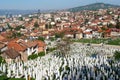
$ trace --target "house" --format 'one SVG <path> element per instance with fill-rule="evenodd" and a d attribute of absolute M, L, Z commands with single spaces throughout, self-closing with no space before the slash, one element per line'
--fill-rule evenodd
<path fill-rule="evenodd" d="M 105 33 L 105 37 L 110 37 L 111 31 L 111 29 L 106 29 Z"/>
<path fill-rule="evenodd" d="M 111 27 L 111 31 L 110 36 L 113 37 L 120 37 L 120 29 L 112 28 Z"/>
<path fill-rule="evenodd" d="M 0 27 L 0 32 L 3 32 L 4 30 L 4 29 L 1 25 Z"/>
<path fill-rule="evenodd" d="M 43 35 L 48 34 L 49 34 L 49 31 L 47 30 L 46 30 L 42 31 L 42 33 Z"/>
<path fill-rule="evenodd" d="M 76 32 L 76 37 L 74 38 L 78 39 L 82 39 L 83 37 L 83 32 L 79 30 L 79 31 Z"/>
<path fill-rule="evenodd" d="M 13 40 L 8 43 L 8 45 L 7 45 L 9 49 L 13 48 L 14 50 L 18 51 L 21 55 L 22 60 L 25 61 L 26 61 L 28 56 L 34 54 L 38 53 L 38 44 L 36 42 L 32 41 L 25 40 L 19 39 L 15 40 Z"/>
<path fill-rule="evenodd" d="M 88 39 L 93 38 L 93 36 L 91 32 L 84 32 L 84 38 Z"/>
<path fill-rule="evenodd" d="M 92 31 L 92 29 L 86 29 L 84 32 L 84 38 L 90 39 L 88 38 L 93 38 Z"/>
<path fill-rule="evenodd" d="M 39 25 L 40 29 L 45 29 L 46 24 L 44 23 L 40 23 Z"/>
<path fill-rule="evenodd" d="M 101 38 L 101 34 L 97 31 L 93 31 L 92 33 L 94 38 Z"/>
<path fill-rule="evenodd" d="M 42 52 L 46 51 L 46 45 L 43 41 L 37 40 L 34 41 L 38 44 L 38 52 Z"/>
<path fill-rule="evenodd" d="M 7 63 L 16 62 L 21 61 L 21 54 L 17 51 L 15 49 L 11 48 L 12 49 L 9 49 L 3 52 L 1 55 L 5 60 Z"/>
<path fill-rule="evenodd" d="M 0 37 L 0 41 L 4 41 L 5 39 L 1 34 Z"/>
<path fill-rule="evenodd" d="M 7 50 L 7 45 L 4 43 L 0 42 L 0 52 L 5 52 L 3 51 Z"/>
<path fill-rule="evenodd" d="M 19 40 L 9 42 L 8 44 L 8 48 L 14 48 L 16 51 L 23 52 L 27 53 L 28 56 L 34 53 L 37 53 L 38 52 L 37 43 L 34 43 L 36 42 L 26 40 L 18 39 Z"/>

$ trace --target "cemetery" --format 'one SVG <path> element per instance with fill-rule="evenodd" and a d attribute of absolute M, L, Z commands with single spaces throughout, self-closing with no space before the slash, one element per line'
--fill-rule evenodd
<path fill-rule="evenodd" d="M 25 62 L 20 62 L 8 64 L 7 63 L 3 64 L 1 62 L 0 67 L 0 73 L 1 71 L 0 75 L 5 74 L 6 74 L 8 78 L 23 78 L 27 80 L 33 80 L 29 78 L 32 78 L 36 80 L 120 80 L 120 61 L 116 61 L 113 56 L 115 51 L 120 51 L 120 48 L 118 47 L 107 46 L 97 45 L 92 45 L 88 46 L 84 44 L 78 43 L 74 43 L 70 45 L 70 50 L 66 53 L 70 53 L 66 55 L 65 56 L 61 55 L 60 50 L 54 50 L 54 51 L 47 54 L 45 56 L 39 57 L 33 60 L 29 60 Z"/>

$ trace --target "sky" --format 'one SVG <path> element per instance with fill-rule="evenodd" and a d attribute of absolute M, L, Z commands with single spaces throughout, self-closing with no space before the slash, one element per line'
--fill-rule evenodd
<path fill-rule="evenodd" d="M 100 2 L 112 4 L 120 5 L 120 0 L 0 0 L 0 9 L 13 9 L 28 10 L 33 10 L 38 9 L 42 10 L 55 9 L 65 9 L 75 7 L 81 6 L 94 3 Z"/>

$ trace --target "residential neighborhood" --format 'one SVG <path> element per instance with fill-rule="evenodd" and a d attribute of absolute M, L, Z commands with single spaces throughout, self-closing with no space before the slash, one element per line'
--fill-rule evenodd
<path fill-rule="evenodd" d="M 78 12 L 60 11 L 59 11 L 52 13 L 40 13 L 40 12 L 32 14 L 26 15 L 12 15 L 8 17 L 9 16 L 1 16 L 0 19 L 0 42 L 1 47 L 0 49 L 2 54 L 1 54 L 6 60 L 5 55 L 9 56 L 10 59 L 13 59 L 8 55 L 11 54 L 8 49 L 10 49 L 14 50 L 16 58 L 18 53 L 21 55 L 21 60 L 25 61 L 27 60 L 27 56 L 34 54 L 38 54 L 40 52 L 45 51 L 48 43 L 45 43 L 45 40 L 48 40 L 60 38 L 71 37 L 69 38 L 77 40 L 82 39 L 97 39 L 106 38 L 104 39 L 111 38 L 119 38 L 120 36 L 120 9 L 118 8 L 111 8 L 107 9 L 100 9 L 96 11 L 87 11 L 89 10 Z M 41 41 L 41 40 L 38 39 L 43 39 L 41 38 L 45 39 Z M 9 52 L 7 55 L 6 52 Z"/>

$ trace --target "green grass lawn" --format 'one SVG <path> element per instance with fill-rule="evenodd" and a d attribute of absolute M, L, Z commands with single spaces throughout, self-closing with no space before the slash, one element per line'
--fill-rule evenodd
<path fill-rule="evenodd" d="M 94 43 L 99 44 L 103 42 L 104 41 L 106 41 L 106 39 L 80 39 L 78 40 L 74 40 L 72 41 L 76 42 L 89 43 Z"/>
<path fill-rule="evenodd" d="M 45 52 L 41 52 L 37 54 L 35 54 L 28 56 L 28 60 L 33 59 L 31 60 L 38 58 L 36 57 L 41 57 L 45 55 Z"/>
<path fill-rule="evenodd" d="M 23 78 L 9 78 L 5 75 L 1 75 L 3 76 L 0 76 L 0 80 L 26 80 Z"/>
<path fill-rule="evenodd" d="M 97 44 L 104 43 L 110 45 L 120 45 L 120 38 L 116 38 L 118 39 L 85 39 L 73 40 L 73 42 L 77 42 L 86 43 L 92 43 Z"/>
<path fill-rule="evenodd" d="M 27 80 L 24 78 L 9 78 L 5 75 L 1 75 L 3 76 L 0 76 L 0 80 Z M 31 80 L 36 80 L 32 78 L 31 78 Z"/>
<path fill-rule="evenodd" d="M 117 38 L 119 39 L 115 39 L 110 41 L 109 40 L 107 44 L 112 45 L 119 45 L 120 47 L 120 38 Z"/>

